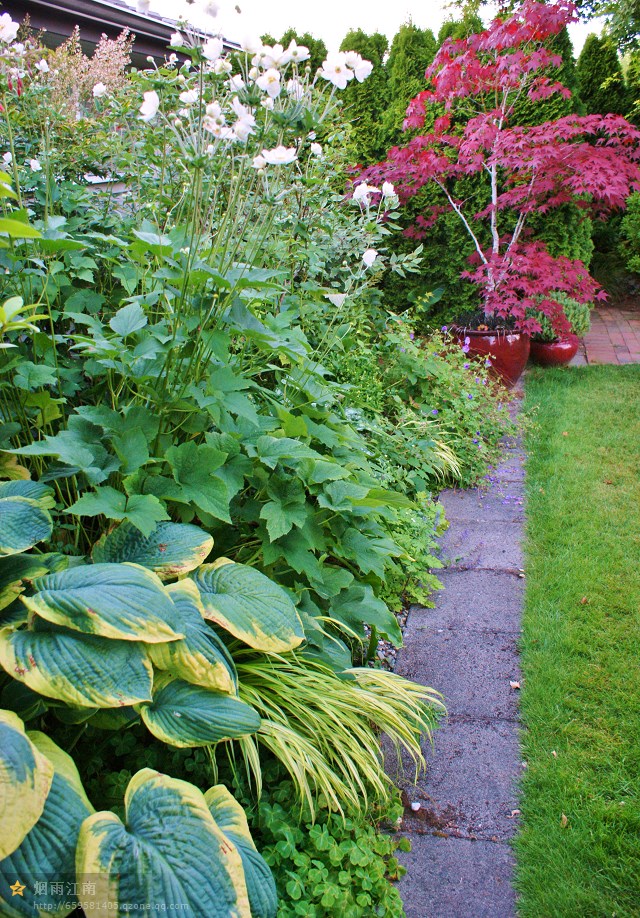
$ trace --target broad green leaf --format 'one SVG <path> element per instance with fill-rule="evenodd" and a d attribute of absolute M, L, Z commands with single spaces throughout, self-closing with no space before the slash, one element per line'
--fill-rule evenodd
<path fill-rule="evenodd" d="M 161 688 L 154 688 L 153 702 L 141 704 L 139 708 L 143 721 L 151 733 L 165 743 L 182 748 L 209 745 L 220 741 L 253 734 L 260 728 L 261 720 L 257 712 L 247 704 L 230 695 L 193 685 L 181 679 L 165 682 L 161 676 L 157 683 Z"/>
<path fill-rule="evenodd" d="M 49 509 L 55 505 L 54 491 L 46 485 L 42 483 L 30 480 L 14 480 L 0 483 L 0 498 L 15 497 L 21 497 L 36 501 L 44 509 Z"/>
<path fill-rule="evenodd" d="M 49 513 L 34 500 L 20 497 L 0 497 L 0 556 L 17 554 L 27 550 L 50 536 L 53 528 L 53 524 Z"/>
<path fill-rule="evenodd" d="M 233 661 L 224 644 L 203 618 L 203 610 L 198 591 L 193 581 L 185 580 L 171 585 L 167 589 L 180 615 L 180 625 L 185 635 L 184 639 L 149 646 L 149 656 L 155 666 L 196 685 L 222 692 L 237 694 L 237 676 Z"/>
<path fill-rule="evenodd" d="M 275 478 L 267 485 L 267 494 L 271 499 L 264 504 L 260 512 L 260 518 L 265 520 L 270 540 L 273 541 L 287 534 L 294 526 L 299 527 L 303 526 L 311 511 L 306 505 L 306 493 L 301 483 L 295 479 L 282 480 Z"/>
<path fill-rule="evenodd" d="M 78 881 L 98 882 L 94 899 L 105 903 L 106 914 L 124 914 L 126 909 L 148 912 L 159 906 L 171 913 L 210 918 L 251 918 L 251 915 L 240 854 L 219 829 L 209 811 L 202 792 L 189 783 L 163 775 L 149 769 L 142 769 L 131 779 L 125 796 L 126 824 L 111 812 L 98 812 L 86 819 L 81 829 L 76 858 Z"/>
<path fill-rule="evenodd" d="M 129 521 L 146 536 L 150 534 L 158 523 L 170 519 L 164 505 L 156 496 L 149 494 L 134 494 L 127 498 L 126 508 L 124 519 Z"/>
<path fill-rule="evenodd" d="M 402 643 L 402 634 L 395 615 L 391 612 L 384 602 L 375 596 L 370 585 L 366 584 L 356 584 L 341 592 L 332 600 L 331 609 L 331 615 L 361 633 L 364 624 L 375 627 L 379 633 L 399 647 Z"/>
<path fill-rule="evenodd" d="M 147 318 L 139 303 L 131 303 L 118 310 L 108 324 L 114 332 L 124 338 L 147 325 Z"/>
<path fill-rule="evenodd" d="M 39 915 L 53 915 L 59 918 L 70 914 L 77 905 L 78 897 L 69 893 L 69 884 L 75 884 L 75 856 L 80 828 L 85 819 L 94 812 L 86 796 L 73 760 L 44 734 L 34 732 L 27 734 L 30 740 L 52 765 L 53 778 L 41 817 L 25 838 L 19 848 L 0 863 L 0 913 L 8 918 L 32 918 Z M 8 890 L 17 880 L 25 887 L 20 895 L 14 895 Z M 37 882 L 45 884 L 44 889 L 36 887 Z"/>
<path fill-rule="evenodd" d="M 144 433 L 141 429 L 135 429 L 119 436 L 117 435 L 112 438 L 113 447 L 122 464 L 122 474 L 127 475 L 132 474 L 147 463 L 150 457 L 147 439 Z"/>
<path fill-rule="evenodd" d="M 396 557 L 402 552 L 391 539 L 373 536 L 362 532 L 353 527 L 348 527 L 338 541 L 342 556 L 353 561 L 364 574 L 373 573 L 382 580 L 385 576 L 385 571 L 389 558 Z"/>
<path fill-rule="evenodd" d="M 380 507 L 389 507 L 409 509 L 415 506 L 413 502 L 403 494 L 393 491 L 377 488 L 371 488 L 364 498 L 356 498 L 353 502 L 355 506 L 359 506 L 375 508 Z"/>
<path fill-rule="evenodd" d="M 100 539 L 93 548 L 92 555 L 94 562 L 133 562 L 155 571 L 161 579 L 177 577 L 193 570 L 201 564 L 211 552 L 214 539 L 201 529 L 193 525 L 168 522 L 160 522 L 149 536 L 145 536 L 128 522 L 124 522 Z"/>
<path fill-rule="evenodd" d="M 303 459 L 321 459 L 320 454 L 299 441 L 288 437 L 278 438 L 265 435 L 258 438 L 255 448 L 257 455 L 264 464 L 273 469 L 279 464 L 290 466 Z"/>
<path fill-rule="evenodd" d="M 269 867 L 254 845 L 243 808 L 223 785 L 218 785 L 209 789 L 205 794 L 205 800 L 218 827 L 237 849 L 242 860 L 251 910 L 252 918 L 275 918 L 278 910 L 278 897 L 274 879 Z"/>
<path fill-rule="evenodd" d="M 33 227 L 19 221 L 4 217 L 0 217 L 0 234 L 4 234 L 8 235 L 12 238 L 37 238 L 41 237 L 41 233 Z"/>
<path fill-rule="evenodd" d="M 45 619 L 58 625 L 88 634 L 118 639 L 154 643 L 177 639 L 183 636 L 180 630 L 180 617 L 171 599 L 156 574 L 139 565 L 126 562 L 83 565 L 33 580 L 34 596 L 21 597 L 30 610 Z"/>
<path fill-rule="evenodd" d="M 82 516 L 92 516 L 103 515 L 110 519 L 119 520 L 128 519 L 144 534 L 149 536 L 158 522 L 169 518 L 162 503 L 153 495 L 139 495 L 135 494 L 129 497 L 109 486 L 98 488 L 92 493 L 84 494 L 69 508 L 68 512 Z"/>
<path fill-rule="evenodd" d="M 35 364 L 30 361 L 22 360 L 13 378 L 13 383 L 19 388 L 27 390 L 32 390 L 41 388 L 46 385 L 56 385 L 57 381 L 57 375 L 54 367 L 50 367 L 44 364 Z"/>
<path fill-rule="evenodd" d="M 22 721 L 14 712 L 1 710 L 0 715 L 0 824 L 2 828 L 0 835 L 0 862 L 18 848 L 41 816 L 53 777 L 54 768 L 48 759 L 40 753 L 26 735 Z"/>
<path fill-rule="evenodd" d="M 48 625 L 52 630 L 16 630 L 11 627 L 0 628 L 0 665 L 14 678 L 45 697 L 58 699 L 73 705 L 103 708 L 118 707 L 150 700 L 153 680 L 152 669 L 143 644 L 130 641 L 115 641 L 64 630 Z"/>
<path fill-rule="evenodd" d="M 226 458 L 226 454 L 206 444 L 198 445 L 191 440 L 178 446 L 173 446 L 167 450 L 165 457 L 171 468 L 174 479 L 181 487 L 183 499 L 194 504 L 216 518 L 230 523 L 229 508 L 230 497 L 225 482 L 214 471 L 222 466 Z"/>
<path fill-rule="evenodd" d="M 213 621 L 253 648 L 266 652 L 281 653 L 297 647 L 304 638 L 303 628 L 294 605 L 284 590 L 260 572 L 249 566 L 235 563 L 224 557 L 213 563 L 201 566 L 192 577 L 200 592 L 206 618 Z"/>
<path fill-rule="evenodd" d="M 355 502 L 364 500 L 369 492 L 368 488 L 346 481 L 334 481 L 324 487 L 322 492 L 317 498 L 319 506 L 324 507 L 338 512 L 343 511 L 353 512 Z"/>

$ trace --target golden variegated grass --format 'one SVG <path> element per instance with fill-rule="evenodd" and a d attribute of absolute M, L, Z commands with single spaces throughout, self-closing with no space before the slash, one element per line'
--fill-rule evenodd
<path fill-rule="evenodd" d="M 372 801 L 386 796 L 391 781 L 385 772 L 379 735 L 386 734 L 399 757 L 404 749 L 417 771 L 425 766 L 420 740 L 430 737 L 439 715 L 444 709 L 440 695 L 434 690 L 409 681 L 398 675 L 384 670 L 356 667 L 337 674 L 321 663 L 295 654 L 260 656 L 249 653 L 236 657 L 240 697 L 258 711 L 263 721 L 258 734 L 238 741 L 246 768 L 259 793 L 261 786 L 259 746 L 264 746 L 283 763 L 292 779 L 300 799 L 314 812 L 318 799 L 322 797 L 330 808 L 338 812 L 365 810 Z"/>

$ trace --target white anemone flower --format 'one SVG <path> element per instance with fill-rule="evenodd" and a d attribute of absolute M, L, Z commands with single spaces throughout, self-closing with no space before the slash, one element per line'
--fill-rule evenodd
<path fill-rule="evenodd" d="M 304 96 L 304 85 L 298 80 L 294 78 L 288 81 L 286 85 L 286 89 L 289 96 L 299 102 Z"/>
<path fill-rule="evenodd" d="M 42 59 L 35 64 L 35 69 L 42 73 L 48 73 L 50 69 L 46 60 Z"/>
<path fill-rule="evenodd" d="M 2 157 L 3 162 L 7 165 L 11 165 L 13 157 L 11 152 L 5 152 Z"/>
<path fill-rule="evenodd" d="M 94 85 L 92 90 L 92 94 L 94 98 L 100 98 L 104 96 L 108 92 L 108 88 L 103 82 L 99 82 Z"/>
<path fill-rule="evenodd" d="M 250 134 L 254 133 L 255 119 L 252 115 L 248 118 L 241 118 L 237 120 L 233 126 L 234 133 L 238 141 L 244 143 L 249 139 Z"/>
<path fill-rule="evenodd" d="M 345 59 L 346 65 L 354 71 L 354 75 L 358 82 L 363 82 L 371 73 L 374 65 L 369 61 L 363 59 L 359 53 L 352 51 L 345 53 Z"/>
<path fill-rule="evenodd" d="M 201 49 L 206 60 L 212 63 L 219 59 L 223 52 L 223 41 L 219 38 L 209 38 L 203 44 Z"/>
<path fill-rule="evenodd" d="M 213 64 L 213 72 L 216 74 L 226 74 L 231 72 L 233 68 L 231 62 L 224 58 L 218 58 Z"/>
<path fill-rule="evenodd" d="M 303 62 L 309 59 L 310 55 L 309 49 L 304 46 L 298 46 L 295 40 L 292 39 L 285 53 L 288 57 L 289 61 L 293 61 L 297 63 Z"/>
<path fill-rule="evenodd" d="M 252 167 L 258 170 L 261 170 L 265 168 L 267 164 L 267 161 L 263 155 L 257 155 L 253 158 Z"/>
<path fill-rule="evenodd" d="M 336 88 L 341 89 L 346 88 L 347 84 L 354 76 L 354 72 L 347 66 L 344 52 L 338 52 L 334 54 L 328 55 L 327 59 L 323 62 L 320 74 L 324 79 L 332 83 Z"/>
<path fill-rule="evenodd" d="M 238 74 L 233 76 L 229 80 L 229 88 L 232 93 L 237 93 L 241 91 L 245 86 L 244 80 L 243 80 L 241 75 Z"/>
<path fill-rule="evenodd" d="M 280 75 L 279 71 L 274 68 L 270 68 L 263 73 L 256 81 L 256 85 L 272 99 L 274 99 L 279 95 L 281 90 Z"/>
<path fill-rule="evenodd" d="M 30 159 L 29 162 L 29 166 L 32 172 L 38 172 L 42 171 L 42 167 L 38 159 Z"/>
<path fill-rule="evenodd" d="M 388 198 L 396 196 L 394 185 L 390 181 L 385 181 L 382 185 L 381 191 L 383 197 Z"/>
<path fill-rule="evenodd" d="M 373 248 L 369 248 L 363 253 L 362 260 L 365 266 L 368 268 L 372 267 L 373 264 L 378 256 L 378 252 Z"/>
<path fill-rule="evenodd" d="M 180 31 L 175 31 L 177 32 L 172 33 L 170 39 L 170 43 L 169 43 L 171 47 L 180 47 L 184 45 L 184 40 L 182 35 Z"/>
<path fill-rule="evenodd" d="M 196 89 L 192 89 L 182 92 L 179 96 L 179 100 L 186 105 L 189 106 L 197 103 L 199 97 L 199 93 Z"/>
<path fill-rule="evenodd" d="M 362 182 L 355 188 L 352 196 L 354 200 L 367 206 L 370 204 L 370 196 L 375 193 L 379 193 L 380 189 L 376 187 Z"/>
<path fill-rule="evenodd" d="M 214 101 L 206 106 L 205 112 L 206 114 L 206 118 L 220 126 L 226 124 L 226 119 L 221 107 L 217 101 Z"/>
<path fill-rule="evenodd" d="M 139 110 L 142 121 L 148 122 L 152 120 L 158 112 L 160 101 L 158 93 L 154 90 L 143 93 L 143 98 L 144 100 Z"/>
<path fill-rule="evenodd" d="M 0 41 L 7 43 L 13 42 L 15 40 L 19 27 L 19 23 L 13 21 L 8 13 L 3 13 L 0 17 Z"/>
<path fill-rule="evenodd" d="M 259 37 L 254 33 L 247 33 L 241 38 L 240 46 L 243 51 L 250 54 L 257 55 L 261 50 L 263 46 Z"/>
<path fill-rule="evenodd" d="M 266 109 L 270 111 L 274 109 L 274 99 L 267 96 L 261 101 L 261 106 Z"/>
<path fill-rule="evenodd" d="M 275 165 L 286 165 L 294 162 L 297 158 L 296 148 L 287 148 L 282 145 L 280 145 L 271 150 L 262 149 L 262 155 L 268 164 Z"/>
<path fill-rule="evenodd" d="M 310 149 L 311 153 L 315 156 L 322 156 L 322 148 L 321 144 L 315 142 L 310 144 Z"/>
<path fill-rule="evenodd" d="M 288 54 L 288 51 L 285 51 L 282 45 L 278 43 L 272 47 L 267 45 L 263 47 L 261 55 L 260 65 L 264 69 L 269 69 L 273 68 L 284 67 L 291 59 Z"/>

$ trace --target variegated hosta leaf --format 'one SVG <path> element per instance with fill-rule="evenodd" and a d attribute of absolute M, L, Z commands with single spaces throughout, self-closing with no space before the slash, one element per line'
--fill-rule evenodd
<path fill-rule="evenodd" d="M 126 826 L 111 812 L 99 812 L 86 819 L 81 830 L 76 859 L 78 882 L 97 882 L 95 900 L 106 903 L 107 914 L 123 914 L 127 905 L 141 911 L 160 906 L 172 913 L 211 918 L 251 918 L 250 910 L 240 855 L 215 824 L 201 792 L 189 783 L 144 768 L 131 779 L 125 796 Z"/>
<path fill-rule="evenodd" d="M 23 552 L 49 537 L 52 531 L 52 521 L 48 511 L 42 508 L 36 500 L 16 496 L 0 497 L 0 556 L 4 556 L 16 554 Z"/>
<path fill-rule="evenodd" d="M 52 765 L 53 780 L 40 818 L 17 849 L 0 863 L 0 913 L 7 918 L 30 918 L 46 914 L 62 918 L 74 910 L 76 897 L 69 894 L 68 884 L 75 884 L 75 855 L 79 831 L 84 820 L 94 811 L 87 798 L 73 760 L 44 734 L 35 732 L 27 734 L 30 740 Z M 24 888 L 20 894 L 13 895 L 9 887 L 17 882 Z"/>
<path fill-rule="evenodd" d="M 261 724 L 261 719 L 255 710 L 235 697 L 196 686 L 180 679 L 169 681 L 161 678 L 158 682 L 159 688 L 154 687 L 153 701 L 149 704 L 141 704 L 139 708 L 143 721 L 152 734 L 167 744 L 179 747 L 192 747 L 211 744 L 226 739 L 236 738 L 257 732 Z"/>
<path fill-rule="evenodd" d="M 155 571 L 162 580 L 179 576 L 194 570 L 207 558 L 213 548 L 213 538 L 195 525 L 160 522 L 149 536 L 145 536 L 141 531 L 129 522 L 125 521 L 100 539 L 93 549 L 92 556 L 94 562 L 133 562 Z"/>
<path fill-rule="evenodd" d="M 0 825 L 2 829 L 0 836 L 0 860 L 4 859 L 18 847 L 41 816 L 53 777 L 54 766 L 42 755 L 25 734 L 24 725 L 18 716 L 12 712 L 2 710 L 0 714 Z"/>
<path fill-rule="evenodd" d="M 51 509 L 55 504 L 55 497 L 52 488 L 42 483 L 30 480 L 14 480 L 0 483 L 0 498 L 17 497 L 26 498 L 35 501 L 44 509 Z"/>
<path fill-rule="evenodd" d="M 32 579 L 49 573 L 50 569 L 47 565 L 46 560 L 50 555 L 32 555 L 18 554 L 11 557 L 0 557 L 0 610 L 7 606 L 24 590 L 23 579 Z"/>
<path fill-rule="evenodd" d="M 206 803 L 218 827 L 239 851 L 243 864 L 252 918 L 275 918 L 278 910 L 278 897 L 274 879 L 269 866 L 257 850 L 252 839 L 244 810 L 223 784 L 209 789 L 205 794 Z"/>
<path fill-rule="evenodd" d="M 174 640 L 181 637 L 178 612 L 157 575 L 142 566 L 129 563 L 104 563 L 76 567 L 33 580 L 35 595 L 21 598 L 29 609 L 48 621 L 83 633 L 124 640 L 152 643 Z"/>
<path fill-rule="evenodd" d="M 281 653 L 297 647 L 304 638 L 303 628 L 294 605 L 284 590 L 263 574 L 249 566 L 235 563 L 225 558 L 220 558 L 214 563 L 201 566 L 193 575 L 193 579 L 200 591 L 205 617 L 213 621 L 250 646 L 264 652 Z"/>
<path fill-rule="evenodd" d="M 167 589 L 180 615 L 180 626 L 185 635 L 184 639 L 149 646 L 148 651 L 153 664 L 160 670 L 165 670 L 189 682 L 218 691 L 235 694 L 237 690 L 237 675 L 233 661 L 224 644 L 203 618 L 202 606 L 197 588 L 193 581 L 185 580 L 168 586 Z"/>
<path fill-rule="evenodd" d="M 0 665 L 13 677 L 45 697 L 55 698 L 73 705 L 103 708 L 117 707 L 150 700 L 153 677 L 151 664 L 146 655 L 144 645 L 129 641 L 113 641 L 106 638 L 85 635 L 48 625 L 48 630 L 15 630 L 10 627 L 0 629 Z"/>

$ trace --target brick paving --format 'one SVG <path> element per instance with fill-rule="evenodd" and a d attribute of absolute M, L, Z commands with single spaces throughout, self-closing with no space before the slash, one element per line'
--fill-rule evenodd
<path fill-rule="evenodd" d="M 591 312 L 591 330 L 583 339 L 581 351 L 585 363 L 589 364 L 615 364 L 619 365 L 635 363 L 640 363 L 640 309 L 622 305 L 618 307 L 608 306 L 600 306 Z M 576 362 L 582 362 L 579 356 Z"/>

